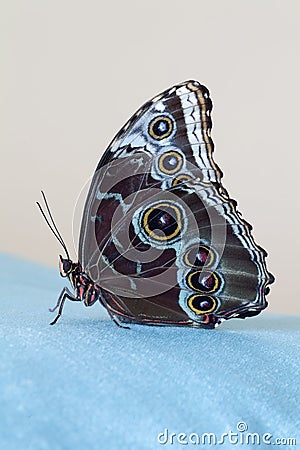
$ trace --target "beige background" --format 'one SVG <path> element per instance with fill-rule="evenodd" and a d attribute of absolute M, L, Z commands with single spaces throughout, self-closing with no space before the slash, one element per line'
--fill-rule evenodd
<path fill-rule="evenodd" d="M 225 173 L 224 184 L 232 196 L 237 199 L 245 218 L 253 224 L 256 240 L 269 251 L 268 267 L 278 277 L 271 294 L 269 312 L 300 312 L 297 292 L 299 280 L 299 144 L 299 1 L 236 0 L 202 1 L 198 0 L 106 1 L 66 1 L 11 0 L 1 3 L 0 19 L 1 47 L 1 250 L 50 265 L 56 265 L 59 246 L 43 222 L 35 205 L 41 188 L 45 189 L 61 231 L 74 255 L 72 244 L 72 219 L 74 206 L 79 192 L 92 173 L 103 151 L 113 136 L 129 117 L 144 101 L 172 85 L 190 78 L 197 79 L 209 88 L 214 103 L 213 118 L 213 137 L 216 145 L 215 158 Z"/>

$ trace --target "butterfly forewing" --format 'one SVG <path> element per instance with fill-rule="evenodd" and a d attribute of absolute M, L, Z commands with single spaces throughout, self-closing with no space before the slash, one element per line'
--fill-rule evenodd
<path fill-rule="evenodd" d="M 224 319 L 254 315 L 266 307 L 265 290 L 274 279 L 266 268 L 264 250 L 257 246 L 251 234 L 251 228 L 236 209 L 236 202 L 230 198 L 221 183 L 222 173 L 213 159 L 213 143 L 210 136 L 211 122 L 210 114 L 212 106 L 208 90 L 197 82 L 189 81 L 166 91 L 145 104 L 120 131 L 101 158 L 93 178 L 84 211 L 80 235 L 79 260 L 84 270 L 101 289 L 105 304 L 120 321 L 163 325 L 214 326 Z"/>

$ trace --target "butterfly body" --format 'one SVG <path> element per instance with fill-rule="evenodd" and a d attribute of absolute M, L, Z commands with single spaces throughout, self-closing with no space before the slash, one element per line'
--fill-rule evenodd
<path fill-rule="evenodd" d="M 213 158 L 213 143 L 209 133 L 212 125 L 210 115 L 212 105 L 208 90 L 197 82 L 188 81 L 165 91 L 141 107 L 117 135 L 101 158 L 91 183 L 83 214 L 79 246 L 79 264 L 70 263 L 66 271 L 62 265 L 61 274 L 67 274 L 75 291 L 73 299 L 82 300 L 88 307 L 99 299 L 117 324 L 130 323 L 157 325 L 171 325 L 213 328 L 222 321 L 234 317 L 242 318 L 257 314 L 267 306 L 266 295 L 274 278 L 266 269 L 266 252 L 256 244 L 251 233 L 252 227 L 244 220 L 221 182 L 222 173 Z"/>

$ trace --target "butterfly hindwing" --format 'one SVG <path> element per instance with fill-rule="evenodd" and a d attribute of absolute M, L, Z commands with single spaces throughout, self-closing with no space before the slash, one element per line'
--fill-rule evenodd
<path fill-rule="evenodd" d="M 236 202 L 230 198 L 221 183 L 222 173 L 213 159 L 213 143 L 210 136 L 211 124 L 210 114 L 212 106 L 208 90 L 197 82 L 189 81 L 166 91 L 145 104 L 120 131 L 101 158 L 92 181 L 84 211 L 80 237 L 79 260 L 84 270 L 101 289 L 105 305 L 114 316 L 124 322 L 214 327 L 218 322 L 231 317 L 242 317 L 259 313 L 267 304 L 265 297 L 269 285 L 273 280 L 273 276 L 267 272 L 265 261 L 266 252 L 254 243 L 249 224 L 243 220 L 236 208 Z"/>

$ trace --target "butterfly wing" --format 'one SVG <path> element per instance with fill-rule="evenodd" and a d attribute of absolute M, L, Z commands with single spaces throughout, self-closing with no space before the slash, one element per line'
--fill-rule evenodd
<path fill-rule="evenodd" d="M 210 136 L 212 103 L 207 88 L 194 81 L 188 81 L 165 91 L 141 107 L 116 136 L 100 160 L 93 178 L 83 214 L 79 247 L 79 260 L 86 273 L 100 286 L 104 303 L 108 310 L 121 321 L 138 323 L 213 327 L 225 319 L 233 317 L 244 317 L 257 314 L 267 306 L 266 295 L 274 277 L 267 271 L 265 260 L 266 252 L 255 243 L 251 233 L 251 226 L 243 220 L 236 208 L 236 202 L 230 198 L 221 183 L 222 173 L 213 158 L 213 143 Z"/>

